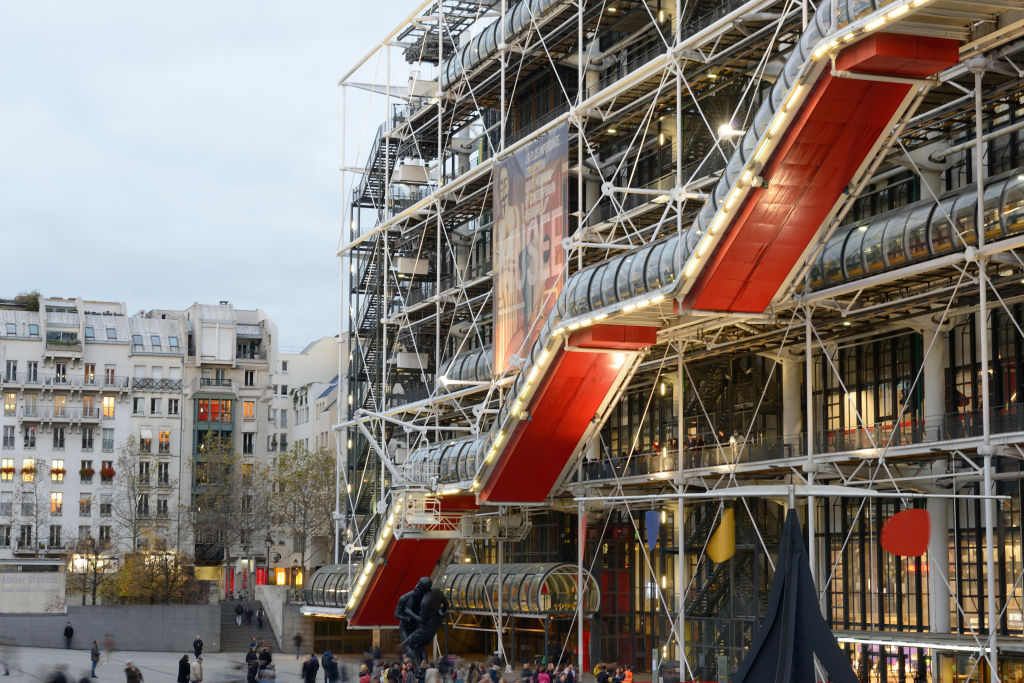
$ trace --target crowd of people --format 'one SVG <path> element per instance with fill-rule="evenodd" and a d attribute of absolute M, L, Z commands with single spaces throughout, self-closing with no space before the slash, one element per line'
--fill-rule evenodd
<path fill-rule="evenodd" d="M 368 658 L 360 668 L 358 683 L 503 683 L 503 662 L 496 656 L 486 663 L 447 659 L 436 662 L 424 661 L 417 664 L 404 655 L 400 660 L 384 661 L 377 657 Z M 571 663 L 557 665 L 550 663 L 533 667 L 525 662 L 518 678 L 519 683 L 577 683 L 577 675 Z M 305 683 L 313 683 L 313 679 L 306 679 Z M 610 680 L 603 683 L 614 683 Z"/>

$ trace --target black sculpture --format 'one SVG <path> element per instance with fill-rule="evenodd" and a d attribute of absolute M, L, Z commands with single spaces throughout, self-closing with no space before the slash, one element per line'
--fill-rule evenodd
<path fill-rule="evenodd" d="M 733 681 L 737 683 L 815 683 L 814 660 L 815 654 L 833 683 L 858 683 L 846 656 L 839 646 L 819 609 L 818 597 L 812 581 L 806 549 L 803 542 L 801 528 L 796 512 L 791 509 L 787 515 L 770 593 L 767 615 Z"/>
<path fill-rule="evenodd" d="M 422 598 L 419 606 L 418 625 L 415 630 L 403 640 L 403 647 L 407 655 L 413 660 L 414 664 L 418 664 L 426 660 L 426 646 L 432 641 L 447 615 L 448 604 L 442 592 L 437 589 L 431 589 Z M 430 585 L 429 579 L 420 579 L 418 587 L 425 581 Z"/>
<path fill-rule="evenodd" d="M 432 588 L 431 580 L 427 577 L 422 577 L 417 583 L 413 590 L 402 595 L 398 602 L 394 616 L 399 622 L 399 633 L 402 643 L 418 628 L 420 620 L 420 604 L 423 598 Z M 421 660 L 417 660 L 417 666 Z"/>

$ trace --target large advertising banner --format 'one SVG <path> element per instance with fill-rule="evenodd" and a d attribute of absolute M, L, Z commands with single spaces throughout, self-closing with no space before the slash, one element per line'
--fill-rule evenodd
<path fill-rule="evenodd" d="M 561 243 L 566 234 L 568 198 L 568 125 L 564 124 L 496 163 L 493 188 L 495 301 L 494 372 L 500 374 L 510 368 L 512 356 L 526 356 L 536 341 L 562 287 L 565 252 Z"/>

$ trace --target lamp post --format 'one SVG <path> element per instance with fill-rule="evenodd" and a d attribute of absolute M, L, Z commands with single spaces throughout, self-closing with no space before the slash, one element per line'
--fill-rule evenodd
<path fill-rule="evenodd" d="M 266 577 L 265 582 L 269 585 L 270 581 L 269 581 L 271 557 L 270 551 L 273 545 L 273 540 L 268 529 L 264 542 L 266 550 Z"/>

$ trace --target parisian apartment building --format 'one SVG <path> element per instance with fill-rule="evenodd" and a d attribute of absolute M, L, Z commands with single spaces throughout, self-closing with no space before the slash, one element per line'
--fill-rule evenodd
<path fill-rule="evenodd" d="M 193 536 L 194 493 L 203 487 L 201 453 L 207 433 L 230 438 L 240 465 L 273 465 L 276 456 L 301 437 L 312 447 L 316 428 L 329 433 L 316 415 L 315 400 L 337 381 L 337 344 L 334 338 L 320 339 L 298 353 L 277 356 L 277 327 L 264 311 L 236 308 L 225 300 L 215 304 L 196 303 L 184 309 L 128 312 L 125 303 L 39 296 L 38 300 L 0 301 L 0 364 L 4 409 L 0 421 L 0 569 L 60 567 L 69 552 L 92 539 L 121 553 L 155 542 L 182 549 L 195 557 L 203 578 L 220 580 L 225 559 L 216 544 Z M 271 527 L 264 534 L 274 541 L 268 554 L 264 538 L 246 539 L 248 548 L 228 548 L 227 564 L 253 575 L 255 567 L 292 566 L 294 544 L 281 529 Z M 132 456 L 131 486 L 138 487 L 134 511 L 125 510 L 125 473 L 117 472 L 127 451 Z M 143 520 L 147 533 L 142 540 L 126 529 L 128 517 Z"/>

